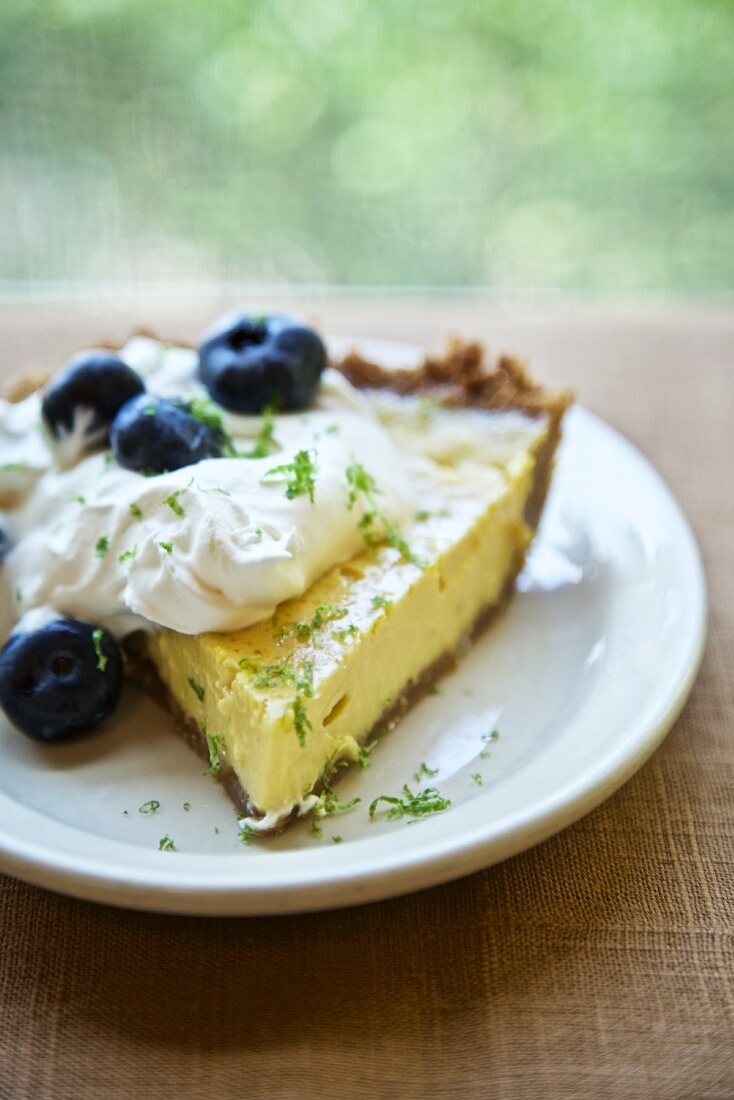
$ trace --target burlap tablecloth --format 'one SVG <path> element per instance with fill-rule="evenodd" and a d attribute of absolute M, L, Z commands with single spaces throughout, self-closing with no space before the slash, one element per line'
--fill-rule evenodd
<path fill-rule="evenodd" d="M 734 728 L 734 318 L 720 309 L 601 311 L 587 308 L 498 308 L 479 298 L 399 299 L 313 296 L 298 303 L 336 331 L 433 341 L 451 331 L 474 333 L 530 356 L 540 377 L 571 383 L 582 401 L 623 431 L 650 457 L 672 486 L 701 540 L 710 588 L 710 639 L 699 680 L 684 714 L 654 758 L 608 803 L 552 840 L 500 866 L 426 893 L 348 911 L 272 919 L 191 919 L 119 911 L 60 897 L 9 879 L 0 880 L 2 955 L 0 962 L 0 1096 L 41 1098 L 260 1097 L 541 1098 L 555 1097 L 734 1098 Z M 0 311 L 1 371 L 56 363 L 77 346 L 105 334 L 121 337 L 134 319 L 195 336 L 221 303 L 154 301 L 141 294 L 137 301 L 4 306 Z"/>

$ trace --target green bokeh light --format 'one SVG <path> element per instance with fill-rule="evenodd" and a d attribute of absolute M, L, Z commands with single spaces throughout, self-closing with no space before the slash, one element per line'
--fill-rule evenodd
<path fill-rule="evenodd" d="M 0 280 L 308 282 L 395 285 L 476 285 L 621 291 L 725 291 L 734 281 L 734 215 L 731 196 L 734 154 L 734 7 L 722 0 L 519 0 L 456 0 L 206 0 L 152 4 L 145 0 L 4 0 L 0 16 Z"/>

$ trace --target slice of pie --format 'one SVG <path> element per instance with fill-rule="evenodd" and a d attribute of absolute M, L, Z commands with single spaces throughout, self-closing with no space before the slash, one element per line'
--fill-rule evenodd
<path fill-rule="evenodd" d="M 456 344 L 442 358 L 428 358 L 418 369 L 390 371 L 353 353 L 333 365 L 366 397 L 399 449 L 415 490 L 416 510 L 410 523 L 376 529 L 370 518 L 379 507 L 378 489 L 362 466 L 352 472 L 353 495 L 365 498 L 364 550 L 346 563 L 327 570 L 303 595 L 279 605 L 273 617 L 232 633 L 185 634 L 162 628 L 148 636 L 142 669 L 152 670 L 198 747 L 210 760 L 211 770 L 224 783 L 249 829 L 269 832 L 323 804 L 323 796 L 338 765 L 357 761 L 377 736 L 395 724 L 408 705 L 445 670 L 475 632 L 503 605 L 524 562 L 544 505 L 568 393 L 547 393 L 532 382 L 520 362 L 504 356 L 488 370 L 478 344 Z"/>
<path fill-rule="evenodd" d="M 129 673 L 160 690 L 229 791 L 248 831 L 273 832 L 300 815 L 333 807 L 332 775 L 340 765 L 363 759 L 373 741 L 445 670 L 474 633 L 504 603 L 521 568 L 543 509 L 568 394 L 546 392 L 530 380 L 521 364 L 507 356 L 488 366 L 477 344 L 455 343 L 446 354 L 411 368 L 389 369 L 353 352 L 330 363 L 316 332 L 275 313 L 226 318 L 196 351 L 140 336 L 116 355 L 104 349 L 84 353 L 52 378 L 41 394 L 26 390 L 15 404 L 0 400 L 0 506 L 8 511 L 8 530 L 0 523 L 0 616 L 10 619 L 10 638 L 0 653 L 0 705 L 22 733 L 47 742 L 96 728 L 116 706 L 123 676 L 122 643 Z"/>

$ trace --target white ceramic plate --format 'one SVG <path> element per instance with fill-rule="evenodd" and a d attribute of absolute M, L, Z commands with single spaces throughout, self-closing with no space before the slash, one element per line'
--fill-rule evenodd
<path fill-rule="evenodd" d="M 276 840 L 243 846 L 232 807 L 215 782 L 203 775 L 201 762 L 172 731 L 170 718 L 131 688 L 114 723 L 101 734 L 73 745 L 45 749 L 0 726 L 0 867 L 11 874 L 52 889 L 115 905 L 184 913 L 227 915 L 281 913 L 344 906 L 404 893 L 462 876 L 526 849 L 573 822 L 610 795 L 643 764 L 668 731 L 691 689 L 703 648 L 706 618 L 705 586 L 696 543 L 673 497 L 650 465 L 629 443 L 585 410 L 575 408 L 569 416 L 554 488 L 540 535 L 511 605 L 441 686 L 441 693 L 424 699 L 378 747 L 368 770 L 354 769 L 339 782 L 340 797 L 363 799 L 351 812 L 324 820 L 321 840 L 303 822 Z M 378 794 L 398 794 L 404 781 L 415 787 L 431 783 L 453 802 L 450 811 L 415 822 L 368 818 L 367 807 Z M 438 773 L 432 779 L 412 780 L 422 763 Z M 174 839 L 175 852 L 157 850 L 164 834 Z M 151 799 L 161 803 L 155 814 L 138 812 Z M 484 740 L 496 728 L 499 739 Z"/>

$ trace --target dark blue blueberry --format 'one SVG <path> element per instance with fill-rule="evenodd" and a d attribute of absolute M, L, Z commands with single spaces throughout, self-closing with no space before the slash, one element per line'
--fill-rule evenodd
<path fill-rule="evenodd" d="M 117 462 L 125 468 L 148 474 L 174 470 L 210 458 L 221 457 L 223 448 L 222 437 L 217 431 L 190 414 L 183 405 L 151 395 L 141 395 L 128 402 L 119 412 L 113 423 L 110 435 L 111 443 Z"/>
<path fill-rule="evenodd" d="M 12 542 L 9 534 L 5 528 L 0 524 L 0 566 L 2 564 L 12 549 Z"/>
<path fill-rule="evenodd" d="M 137 373 L 116 356 L 103 352 L 83 353 L 74 359 L 52 379 L 45 391 L 42 403 L 42 417 L 51 436 L 57 441 L 74 432 L 78 413 L 82 410 L 90 410 L 91 416 L 79 446 L 94 445 L 105 441 L 115 415 L 126 402 L 145 391 L 145 385 Z"/>
<path fill-rule="evenodd" d="M 204 340 L 199 349 L 199 375 L 214 401 L 228 409 L 244 413 L 258 413 L 270 404 L 282 410 L 305 408 L 312 399 L 327 361 L 326 351 L 322 340 L 314 330 L 287 316 L 277 315 L 242 315 L 224 317 Z"/>
<path fill-rule="evenodd" d="M 79 620 L 60 618 L 30 632 L 14 633 L 0 653 L 0 704 L 10 720 L 19 730 L 35 740 L 46 742 L 58 740 L 93 729 L 115 710 L 121 692 L 123 677 L 123 660 L 116 640 L 106 631 Z"/>

